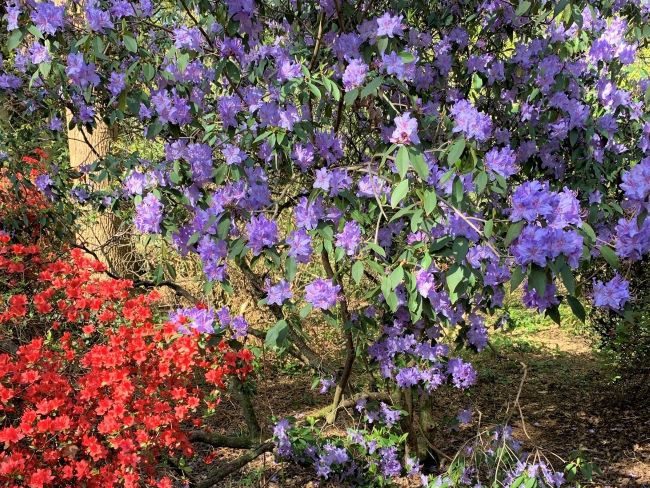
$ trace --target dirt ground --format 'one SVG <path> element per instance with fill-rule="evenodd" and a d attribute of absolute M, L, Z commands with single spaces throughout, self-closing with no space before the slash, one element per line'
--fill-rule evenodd
<path fill-rule="evenodd" d="M 440 427 L 432 441 L 441 451 L 452 456 L 472 434 L 477 422 L 461 430 L 447 428 L 445 415 L 469 407 L 480 414 L 482 425 L 497 424 L 507 418 L 522 377 L 523 368 L 520 362 L 526 363 L 527 375 L 520 396 L 521 414 L 513 415 L 511 422 L 517 436 L 527 448 L 542 448 L 559 468 L 578 449 L 602 471 L 590 486 L 603 487 L 650 487 L 650 401 L 648 385 L 616 384 L 614 374 L 606 359 L 595 351 L 589 338 L 570 328 L 558 326 L 545 320 L 493 336 L 494 350 L 486 350 L 473 359 L 480 374 L 478 385 L 464 393 L 449 389 L 435 399 L 434 413 L 438 413 Z M 311 388 L 313 378 L 306 369 L 290 361 L 279 362 L 269 359 L 261 362 L 266 371 L 258 385 L 257 406 L 259 418 L 294 416 L 324 406 L 329 399 Z M 275 462 L 271 453 L 261 457 L 222 483 L 223 488 L 264 487 L 275 488 L 320 487 L 312 470 Z M 244 424 L 235 405 L 230 406 L 225 399 L 215 424 L 225 427 L 224 432 L 233 433 Z M 237 451 L 229 452 L 221 448 L 211 463 L 216 465 L 237 455 Z M 344 431 L 346 419 L 342 418 L 332 430 Z M 327 337 L 323 344 L 331 344 L 335 337 Z M 194 468 L 206 469 L 205 465 Z"/>

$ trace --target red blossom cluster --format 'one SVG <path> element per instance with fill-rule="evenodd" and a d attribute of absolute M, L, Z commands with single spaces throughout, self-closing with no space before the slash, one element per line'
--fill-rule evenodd
<path fill-rule="evenodd" d="M 40 214 L 49 207 L 49 203 L 43 194 L 33 186 L 37 176 L 44 172 L 47 155 L 41 148 L 35 148 L 32 153 L 21 158 L 23 164 L 23 171 L 12 171 L 8 169 L 0 170 L 0 213 L 3 219 L 21 219 L 26 218 L 34 235 L 38 232 L 37 220 Z M 10 179 L 10 174 L 15 180 Z"/>
<path fill-rule="evenodd" d="M 122 486 L 171 486 L 170 479 L 159 476 L 161 462 L 168 456 L 189 455 L 192 449 L 183 427 L 197 428 L 205 408 L 212 409 L 218 402 L 218 391 L 227 385 L 229 375 L 243 381 L 252 370 L 252 355 L 247 349 L 233 350 L 224 340 L 213 346 L 200 335 L 181 335 L 171 323 L 160 324 L 156 319 L 156 293 L 135 294 L 131 281 L 103 277 L 103 264 L 76 250 L 54 260 L 35 246 L 12 244 L 7 236 L 0 232 L 0 329 L 19 328 L 32 319 L 48 326 L 48 332 L 19 347 L 16 354 L 0 354 L 0 446 L 0 485 L 14 487 L 76 486 L 99 487 Z M 197 386 L 205 383 L 216 388 L 211 391 Z"/>

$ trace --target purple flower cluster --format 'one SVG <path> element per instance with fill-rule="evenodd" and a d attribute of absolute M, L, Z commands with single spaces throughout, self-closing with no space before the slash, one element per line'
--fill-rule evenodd
<path fill-rule="evenodd" d="M 160 227 L 163 217 L 163 205 L 157 197 L 153 193 L 149 193 L 143 198 L 142 202 L 136 205 L 136 213 L 134 219 L 135 228 L 142 233 L 160 233 Z"/>
<path fill-rule="evenodd" d="M 597 307 L 605 307 L 615 311 L 621 310 L 630 299 L 629 282 L 617 274 L 609 281 L 605 283 L 599 280 L 593 283 L 593 305 Z"/>
<path fill-rule="evenodd" d="M 361 228 L 357 222 L 353 221 L 350 221 L 345 223 L 343 230 L 336 235 L 336 246 L 342 248 L 348 256 L 354 256 L 356 253 L 362 239 Z"/>
<path fill-rule="evenodd" d="M 514 222 L 524 220 L 528 223 L 512 246 L 512 251 L 516 263 L 523 266 L 533 263 L 543 267 L 562 254 L 566 257 L 569 264 L 573 268 L 577 267 L 582 256 L 583 238 L 575 229 L 565 229 L 570 226 L 580 226 L 582 222 L 579 203 L 573 192 L 566 189 L 561 192 L 556 192 L 549 190 L 548 183 L 543 183 L 535 180 L 518 186 L 513 194 L 510 220 Z"/>
<path fill-rule="evenodd" d="M 290 285 L 287 281 L 283 279 L 276 284 L 275 285 L 271 285 L 269 280 L 267 280 L 265 290 L 267 294 L 266 300 L 268 305 L 277 305 L 281 306 L 286 300 L 290 300 L 293 296 L 293 293 L 291 292 Z"/>
<path fill-rule="evenodd" d="M 508 146 L 507 146 L 500 149 L 494 148 L 489 151 L 485 154 L 485 165 L 490 171 L 499 175 L 507 179 L 518 172 L 518 166 L 516 163 L 516 153 Z"/>
<path fill-rule="evenodd" d="M 352 59 L 344 71 L 342 78 L 345 90 L 349 91 L 360 86 L 364 83 L 368 70 L 368 65 L 358 59 Z"/>
<path fill-rule="evenodd" d="M 210 334 L 214 333 L 215 314 L 213 309 L 193 307 L 179 309 L 170 314 L 169 321 L 176 326 L 177 330 L 182 334 L 189 334 L 193 331 L 200 333 Z"/>
<path fill-rule="evenodd" d="M 316 463 L 316 473 L 318 477 L 328 479 L 332 471 L 332 466 L 342 465 L 348 462 L 350 458 L 346 450 L 329 443 L 324 445 Z"/>
<path fill-rule="evenodd" d="M 473 138 L 480 142 L 483 142 L 489 139 L 493 131 L 493 126 L 492 121 L 488 115 L 478 111 L 468 100 L 460 100 L 455 103 L 450 112 L 454 120 L 453 133 L 462 132 L 467 138 Z"/>
<path fill-rule="evenodd" d="M 246 230 L 248 237 L 248 245 L 255 256 L 259 255 L 265 247 L 271 247 L 278 243 L 278 230 L 276 222 L 268 219 L 263 215 L 251 217 L 250 221 L 246 226 Z"/>
<path fill-rule="evenodd" d="M 395 128 L 390 137 L 390 142 L 397 144 L 419 144 L 420 142 L 417 131 L 418 131 L 418 124 L 416 119 L 412 118 L 409 112 L 407 112 L 395 118 Z"/>
<path fill-rule="evenodd" d="M 315 308 L 323 310 L 327 310 L 335 306 L 338 300 L 341 287 L 338 285 L 333 284 L 332 279 L 325 279 L 319 278 L 314 281 L 305 287 L 305 300 Z"/>

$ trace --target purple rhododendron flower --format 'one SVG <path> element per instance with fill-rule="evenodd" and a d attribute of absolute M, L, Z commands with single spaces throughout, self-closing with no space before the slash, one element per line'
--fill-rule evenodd
<path fill-rule="evenodd" d="M 417 120 L 410 117 L 410 112 L 407 112 L 402 115 L 395 118 L 395 128 L 390 138 L 390 142 L 397 144 L 419 144 L 420 142 L 417 132 L 418 128 Z"/>
<path fill-rule="evenodd" d="M 248 237 L 248 245 L 251 249 L 254 255 L 259 255 L 264 247 L 271 247 L 278 243 L 278 231 L 277 224 L 273 221 L 268 220 L 263 214 L 258 216 L 253 216 L 246 226 L 246 229 Z"/>
<path fill-rule="evenodd" d="M 75 84 L 82 88 L 92 85 L 92 86 L 96 86 L 100 83 L 100 79 L 96 72 L 96 68 L 94 63 L 85 63 L 82 53 L 73 53 L 68 55 L 67 62 L 66 73 L 74 85 Z"/>
<path fill-rule="evenodd" d="M 397 36 L 401 36 L 403 33 L 403 27 L 402 23 L 403 15 L 393 16 L 387 12 L 380 17 L 376 19 L 377 27 L 376 36 L 386 36 L 390 38 Z"/>
<path fill-rule="evenodd" d="M 348 256 L 354 256 L 361 242 L 361 228 L 357 222 L 350 221 L 345 223 L 343 230 L 336 235 L 336 246 L 343 248 Z"/>
<path fill-rule="evenodd" d="M 43 34 L 55 35 L 58 30 L 63 28 L 64 24 L 64 5 L 58 6 L 51 2 L 46 1 L 42 2 L 36 3 L 31 15 L 31 19 Z"/>
<path fill-rule="evenodd" d="M 475 384 L 477 377 L 476 372 L 471 364 L 465 362 L 459 358 L 451 358 L 447 364 L 447 370 L 450 375 L 451 373 L 453 385 L 461 389 L 465 389 Z"/>
<path fill-rule="evenodd" d="M 338 295 L 341 289 L 339 285 L 334 285 L 331 279 L 325 279 L 319 278 L 314 281 L 305 287 L 305 300 L 315 308 L 325 310 L 327 310 L 335 306 L 338 300 Z"/>
<path fill-rule="evenodd" d="M 290 426 L 290 422 L 286 419 L 280 419 L 275 425 L 273 431 L 273 435 L 276 442 L 276 447 L 278 455 L 282 458 L 286 458 L 290 457 L 293 451 L 288 433 Z"/>
<path fill-rule="evenodd" d="M 291 299 L 294 296 L 290 289 L 290 284 L 284 279 L 274 285 L 270 285 L 270 281 L 267 281 L 265 289 L 267 293 L 267 297 L 266 298 L 267 304 L 271 305 L 273 304 L 281 306 L 287 300 Z"/>
<path fill-rule="evenodd" d="M 116 97 L 126 88 L 126 73 L 118 73 L 112 72 L 109 79 L 108 89 L 113 96 Z"/>
<path fill-rule="evenodd" d="M 298 263 L 305 264 L 309 262 L 313 251 L 311 244 L 311 236 L 307 233 L 305 229 L 299 229 L 289 234 L 286 240 L 287 243 L 290 247 L 288 254 L 298 262 Z"/>
<path fill-rule="evenodd" d="M 349 91 L 362 85 L 366 77 L 368 70 L 368 65 L 358 59 L 352 59 L 344 71 L 342 78 L 345 90 Z"/>
<path fill-rule="evenodd" d="M 247 332 L 249 326 L 246 320 L 241 316 L 236 316 L 230 320 L 229 325 L 232 331 L 235 338 L 243 338 L 247 336 Z"/>
<path fill-rule="evenodd" d="M 152 193 L 150 193 L 145 196 L 140 204 L 136 205 L 136 214 L 134 220 L 135 229 L 143 233 L 160 233 L 160 227 L 163 217 L 163 205 L 157 197 Z"/>
<path fill-rule="evenodd" d="M 516 153 L 508 146 L 507 146 L 500 149 L 494 148 L 489 151 L 485 154 L 485 164 L 488 169 L 493 172 L 500 175 L 506 179 L 517 173 L 518 169 L 516 162 Z"/>
<path fill-rule="evenodd" d="M 214 310 L 207 308 L 191 307 L 193 308 L 181 308 L 170 314 L 169 321 L 173 323 L 181 334 L 190 334 L 192 330 L 202 333 L 210 334 L 214 332 L 214 327 L 215 315 Z"/>
<path fill-rule="evenodd" d="M 593 288 L 593 305 L 599 307 L 605 307 L 615 311 L 620 311 L 630 299 L 629 282 L 617 274 L 609 281 L 605 283 L 599 280 L 594 283 Z"/>
<path fill-rule="evenodd" d="M 453 133 L 462 132 L 469 138 L 473 138 L 480 142 L 488 140 L 492 133 L 493 129 L 492 121 L 488 115 L 478 111 L 468 100 L 460 100 L 455 103 L 450 112 L 454 119 L 454 124 Z"/>
<path fill-rule="evenodd" d="M 465 409 L 458 412 L 457 418 L 458 422 L 462 425 L 467 425 L 471 423 L 472 417 L 472 411 L 468 409 Z"/>
<path fill-rule="evenodd" d="M 628 171 L 625 171 L 622 176 L 622 182 L 620 186 L 625 193 L 625 196 L 631 200 L 645 203 L 650 193 L 650 157 L 648 157 L 643 159 L 636 165 Z"/>
<path fill-rule="evenodd" d="M 390 446 L 388 447 L 379 449 L 380 459 L 380 467 L 382 475 L 388 478 L 401 476 L 402 467 L 398 458 L 398 452 L 396 446 Z"/>

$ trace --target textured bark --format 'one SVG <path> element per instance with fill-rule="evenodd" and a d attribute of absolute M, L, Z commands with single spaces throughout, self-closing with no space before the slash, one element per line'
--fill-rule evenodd
<path fill-rule="evenodd" d="M 107 212 L 96 216 L 86 215 L 81 219 L 77 239 L 80 244 L 93 251 L 100 260 L 106 264 L 111 271 L 120 276 L 128 278 L 133 278 L 133 248 L 129 234 L 121 228 L 122 221 L 113 213 Z M 84 165 L 91 163 L 110 154 L 111 144 L 117 134 L 101 121 L 97 119 L 95 128 L 91 133 L 83 129 L 75 128 L 68 130 L 68 143 L 70 162 L 72 168 L 78 169 Z M 68 123 L 72 114 L 68 112 Z"/>

